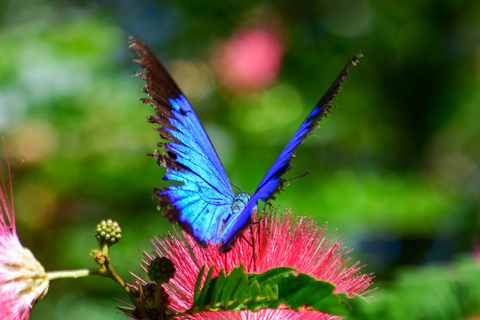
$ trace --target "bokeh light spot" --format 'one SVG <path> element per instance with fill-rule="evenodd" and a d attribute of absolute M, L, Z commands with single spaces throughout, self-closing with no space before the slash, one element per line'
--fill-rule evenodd
<path fill-rule="evenodd" d="M 272 83 L 276 78 L 280 69 L 284 51 L 284 42 L 280 32 L 272 28 L 262 27 L 256 27 L 238 31 L 216 49 L 213 61 L 213 66 L 217 76 L 225 87 L 233 92 L 250 92 L 260 90 Z"/>
<path fill-rule="evenodd" d="M 30 228 L 40 230 L 45 227 L 54 216 L 57 201 L 57 197 L 56 193 L 45 185 L 29 184 L 16 191 L 16 209 L 21 211 L 21 214 L 17 215 L 17 219 L 23 224 L 28 226 Z"/>
<path fill-rule="evenodd" d="M 296 88 L 287 84 L 279 84 L 262 93 L 252 97 L 239 100 L 234 103 L 236 107 L 235 117 L 243 120 L 239 124 L 244 130 L 253 134 L 273 130 L 279 130 L 284 131 L 284 126 L 298 120 L 304 112 L 304 108 L 302 98 L 300 94 Z"/>
<path fill-rule="evenodd" d="M 12 136 L 11 143 L 9 146 L 11 154 L 18 158 L 24 158 L 29 163 L 38 163 L 44 161 L 46 157 L 56 152 L 58 145 L 58 134 L 48 123 L 40 121 L 30 120 L 32 121 L 27 122 Z"/>
<path fill-rule="evenodd" d="M 328 16 L 326 18 L 330 31 L 336 34 L 346 37 L 350 37 L 359 36 L 367 32 L 371 24 L 372 17 L 370 5 L 366 1 L 362 0 L 346 1 L 348 0 L 341 0 L 339 1 L 333 1 L 331 5 L 331 9 Z"/>
<path fill-rule="evenodd" d="M 200 99 L 205 97 L 211 90 L 213 79 L 213 75 L 211 70 L 207 64 L 185 60 L 175 60 L 170 63 L 168 68 L 174 79 L 185 95 L 191 99 Z"/>

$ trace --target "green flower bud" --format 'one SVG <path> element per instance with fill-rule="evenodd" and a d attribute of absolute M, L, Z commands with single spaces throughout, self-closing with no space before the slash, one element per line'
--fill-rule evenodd
<path fill-rule="evenodd" d="M 106 243 L 109 247 L 119 241 L 121 237 L 121 228 L 117 222 L 110 219 L 107 220 L 102 220 L 100 224 L 98 224 L 95 231 L 95 235 L 101 247 Z"/>
<path fill-rule="evenodd" d="M 174 276 L 175 272 L 175 268 L 173 263 L 169 259 L 165 257 L 157 257 L 152 261 L 148 267 L 148 275 L 150 279 L 158 284 L 168 283 L 170 279 Z"/>

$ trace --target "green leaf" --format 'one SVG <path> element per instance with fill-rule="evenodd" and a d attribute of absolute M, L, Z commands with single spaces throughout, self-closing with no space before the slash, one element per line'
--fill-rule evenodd
<path fill-rule="evenodd" d="M 197 278 L 194 289 L 194 301 L 196 301 L 199 299 L 200 291 L 200 286 L 202 281 L 203 275 L 205 271 L 206 265 L 204 265 L 200 270 L 198 275 Z"/>
<path fill-rule="evenodd" d="M 295 275 L 296 271 L 294 268 L 286 267 L 278 267 L 280 268 L 276 268 L 268 270 L 261 274 L 250 274 L 249 276 L 249 280 L 252 281 L 258 281 L 261 285 L 265 284 L 269 281 L 274 281 L 277 279 L 281 279 L 286 277 L 289 275 Z"/>
<path fill-rule="evenodd" d="M 348 301 L 350 299 L 347 294 L 342 293 L 337 295 L 330 295 L 319 301 L 312 306 L 312 308 L 324 310 L 324 312 L 332 314 L 343 315 L 347 315 L 350 310 L 346 306 L 345 301 Z"/>
<path fill-rule="evenodd" d="M 284 303 L 288 305 L 295 310 L 299 310 L 301 306 L 307 305 L 312 306 L 317 305 L 324 299 L 332 296 L 336 297 L 337 296 L 332 294 L 335 287 L 332 283 L 326 282 L 321 282 L 310 276 L 305 274 L 298 274 L 296 281 L 281 281 L 282 289 L 282 293 L 286 294 Z M 324 310 L 324 308 L 319 307 L 315 308 Z M 339 314 L 338 312 L 333 314 Z"/>
<path fill-rule="evenodd" d="M 216 301 L 222 301 L 221 297 L 225 286 L 227 281 L 226 275 L 224 271 L 222 270 L 218 276 L 218 277 L 212 280 L 211 286 L 211 290 L 208 291 L 207 297 L 206 301 L 210 301 L 212 304 L 212 309 L 216 307 L 217 306 L 213 303 Z M 221 303 L 218 305 L 222 305 Z"/>
<path fill-rule="evenodd" d="M 214 270 L 214 266 L 213 264 L 210 268 L 205 280 L 205 282 L 202 289 L 198 294 L 194 293 L 194 306 L 199 305 L 205 305 L 205 301 L 212 278 L 211 279 Z M 200 272 L 196 282 L 195 289 L 196 293 L 198 289 L 202 280 L 203 275 L 205 267 L 206 266 L 203 266 Z"/>
<path fill-rule="evenodd" d="M 241 269 L 242 275 L 236 287 L 233 297 L 235 301 L 236 303 L 237 301 L 237 306 L 234 307 L 238 309 L 238 304 L 242 304 L 247 298 L 248 294 L 248 276 L 244 272 L 243 264 Z"/>
<path fill-rule="evenodd" d="M 237 267 L 233 269 L 227 278 L 224 288 L 223 293 L 221 296 L 221 300 L 225 306 L 233 305 L 235 302 L 235 295 L 237 290 L 242 290 L 242 289 L 246 290 L 247 276 L 242 265 L 241 267 Z M 242 287 L 242 281 L 244 285 Z M 246 297 L 246 292 L 245 295 Z"/>
<path fill-rule="evenodd" d="M 290 276 L 294 276 L 296 271 L 292 268 L 288 267 L 281 267 L 277 268 L 271 269 L 261 274 L 250 274 L 249 278 L 250 282 L 249 294 L 253 294 L 260 287 L 260 292 L 258 295 L 261 300 L 275 301 L 276 302 L 267 304 L 272 308 L 276 308 L 282 302 L 279 300 L 278 283 L 284 279 Z M 260 303 L 261 305 L 265 303 Z"/>
<path fill-rule="evenodd" d="M 205 272 L 205 266 L 201 269 L 195 286 L 194 303 L 191 309 L 181 313 L 173 314 L 173 316 L 183 315 L 209 311 L 236 311 L 247 310 L 256 311 L 262 308 L 276 308 L 280 306 L 295 310 L 306 309 L 314 311 L 320 311 L 334 315 L 345 315 L 356 306 L 355 300 L 360 298 L 351 298 L 346 294 L 333 294 L 335 287 L 332 283 L 318 280 L 306 274 L 301 273 L 297 275 L 295 269 L 284 267 L 272 269 L 260 274 L 246 274 L 243 265 L 233 269 L 228 276 L 223 270 L 216 278 L 212 279 L 213 267 L 209 269 L 203 288 L 199 290 L 202 277 Z"/>

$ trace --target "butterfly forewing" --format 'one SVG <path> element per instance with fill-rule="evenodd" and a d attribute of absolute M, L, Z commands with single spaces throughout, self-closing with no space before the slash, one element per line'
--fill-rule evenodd
<path fill-rule="evenodd" d="M 179 186 L 170 186 L 156 193 L 163 199 L 167 198 L 169 202 L 161 201 L 163 206 L 172 206 L 177 210 L 167 210 L 163 212 L 169 220 L 179 223 L 185 230 L 193 235 L 197 240 L 206 244 L 217 244 L 224 222 L 232 212 L 231 207 L 234 195 L 225 172 L 212 144 L 192 107 L 163 66 L 148 48 L 139 40 L 130 38 L 130 47 L 140 58 L 135 60 L 145 71 L 139 75 L 147 82 L 143 90 L 151 97 L 142 101 L 155 107 L 156 115 L 150 116 L 150 121 L 162 125 L 157 129 L 162 137 L 173 141 L 160 145 L 168 153 L 164 154 L 156 152 L 154 156 L 160 164 L 168 168 L 164 180 L 178 181 L 184 183 Z"/>
<path fill-rule="evenodd" d="M 318 121 L 326 115 L 332 107 L 332 103 L 336 94 L 341 90 L 341 85 L 349 71 L 351 67 L 356 65 L 360 56 L 354 56 L 348 63 L 330 87 L 295 133 L 284 149 L 276 160 L 259 185 L 252 198 L 256 198 L 265 201 L 279 191 L 285 180 L 280 177 L 292 168 L 291 161 L 294 156 L 294 151 L 316 127 Z"/>
<path fill-rule="evenodd" d="M 194 111 L 185 97 L 182 94 L 179 99 L 175 100 L 172 99 L 171 104 L 177 109 L 173 113 L 176 118 L 169 118 L 170 122 L 176 128 L 172 129 L 166 129 L 181 143 L 169 142 L 168 146 L 170 150 L 176 153 L 176 161 L 182 164 L 201 177 L 214 188 L 218 189 L 219 193 L 226 193 L 231 202 L 233 196 L 233 192 L 228 179 L 221 163 L 204 129 Z"/>
<path fill-rule="evenodd" d="M 221 250 L 227 250 L 246 227 L 250 224 L 252 211 L 255 209 L 259 200 L 267 201 L 280 191 L 286 181 L 282 176 L 292 168 L 291 161 L 294 156 L 294 150 L 305 140 L 308 135 L 312 133 L 316 126 L 318 121 L 325 116 L 331 107 L 335 96 L 341 89 L 341 85 L 352 66 L 355 66 L 358 60 L 362 56 L 354 56 L 348 63 L 330 87 L 295 133 L 263 179 L 245 207 L 238 217 L 232 217 L 230 220 L 232 224 L 236 224 L 239 230 L 232 228 L 227 228 L 228 232 L 222 233 L 222 243 L 224 243 Z"/>

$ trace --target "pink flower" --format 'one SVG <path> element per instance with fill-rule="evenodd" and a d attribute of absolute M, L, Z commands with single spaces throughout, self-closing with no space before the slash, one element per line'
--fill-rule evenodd
<path fill-rule="evenodd" d="M 7 159 L 8 182 L 6 184 L 4 175 L 0 165 L 0 203 L 0 307 L 0 320 L 21 320 L 28 319 L 31 307 L 47 293 L 49 282 L 43 266 L 38 262 L 30 250 L 22 246 L 16 232 L 14 210 L 12 187 L 12 172 L 11 174 L 7 153 L 5 147 L 5 152 Z"/>
<path fill-rule="evenodd" d="M 284 52 L 284 43 L 283 38 L 280 32 L 272 27 L 260 26 L 238 31 L 228 40 L 218 47 L 215 53 L 213 63 L 214 70 L 218 77 L 229 90 L 240 92 L 258 91 L 272 83 L 276 78 L 279 72 Z"/>
<path fill-rule="evenodd" d="M 235 267 L 244 263 L 246 271 L 252 273 L 260 273 L 273 268 L 284 266 L 296 268 L 299 272 L 306 273 L 318 279 L 331 282 L 336 285 L 335 293 L 346 293 L 351 296 L 355 294 L 362 295 L 366 294 L 374 276 L 359 273 L 360 267 L 358 262 L 347 268 L 349 260 L 348 253 L 352 251 L 342 246 L 342 241 L 339 237 L 332 239 L 328 235 L 324 236 L 327 227 L 320 227 L 310 218 L 298 216 L 287 210 L 281 219 L 278 213 L 265 214 L 248 230 L 237 241 L 232 250 L 225 254 L 219 255 L 217 246 L 210 246 L 206 248 L 199 247 L 193 238 L 184 232 L 184 236 L 192 250 L 193 256 L 180 236 L 171 234 L 164 238 L 156 238 L 153 242 L 157 256 L 165 256 L 174 263 L 176 270 L 175 276 L 165 288 L 171 299 L 171 308 L 178 312 L 188 309 L 192 305 L 195 282 L 201 267 L 205 264 L 209 267 L 214 264 L 214 277 L 218 275 L 222 268 L 226 269 L 227 274 Z M 338 319 L 342 318 L 320 312 L 307 310 L 301 311 L 267 309 L 254 312 L 248 311 L 236 312 L 214 312 L 195 315 L 194 319 Z M 147 260 L 143 263 L 150 264 L 152 258 L 146 253 Z"/>

